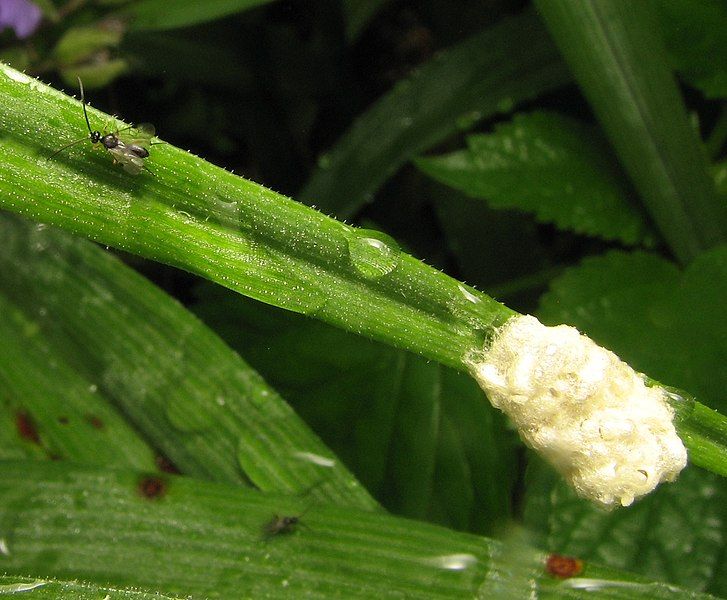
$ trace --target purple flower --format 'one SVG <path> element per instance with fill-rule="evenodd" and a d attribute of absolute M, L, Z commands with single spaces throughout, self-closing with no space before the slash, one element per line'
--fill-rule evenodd
<path fill-rule="evenodd" d="M 39 24 L 42 17 L 41 9 L 38 6 L 27 0 L 0 0 L 0 31 L 8 27 L 12 28 L 18 38 L 23 39 L 27 37 L 33 33 Z"/>

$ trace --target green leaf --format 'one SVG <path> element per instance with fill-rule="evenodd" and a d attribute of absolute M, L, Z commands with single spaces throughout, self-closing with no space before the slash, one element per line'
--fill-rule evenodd
<path fill-rule="evenodd" d="M 471 378 L 436 364 L 335 329 L 327 325 L 236 297 L 225 290 L 206 285 L 199 288 L 202 300 L 192 308 L 260 371 L 295 407 L 378 499 L 394 513 L 415 518 L 425 518 L 461 529 L 490 533 L 510 516 L 510 501 L 515 477 L 514 434 L 507 429 L 503 415 L 492 408 Z"/>
<path fill-rule="evenodd" d="M 7 551 L 0 557 L 5 573 L 43 578 L 59 576 L 95 584 L 113 583 L 197 598 L 220 597 L 232 599 L 254 597 L 277 598 L 306 597 L 384 598 L 391 597 L 434 598 L 493 597 L 521 598 L 536 593 L 543 598 L 683 598 L 688 592 L 594 565 L 587 566 L 588 584 L 603 593 L 579 591 L 568 581 L 558 580 L 545 573 L 545 556 L 526 547 L 510 547 L 494 541 L 382 514 L 305 503 L 302 499 L 264 495 L 244 488 L 175 477 L 158 478 L 131 472 L 40 462 L 0 462 L 0 533 Z M 266 537 L 263 530 L 275 515 L 299 515 L 300 522 L 289 531 Z"/>
<path fill-rule="evenodd" d="M 565 322 L 577 327 L 602 345 L 612 350 L 632 366 L 667 384 L 690 390 L 703 403 L 724 412 L 727 408 L 723 391 L 727 388 L 727 375 L 724 370 L 727 325 L 715 307 L 720 306 L 727 295 L 727 245 L 699 256 L 682 274 L 674 264 L 651 254 L 614 252 L 604 256 L 584 260 L 580 266 L 569 270 L 551 284 L 551 290 L 542 299 L 540 313 L 544 321 L 555 324 Z M 727 433 L 727 419 L 703 405 L 687 400 L 677 427 L 690 452 L 692 462 L 721 474 L 727 474 L 727 448 L 724 441 Z"/>
<path fill-rule="evenodd" d="M 344 225 L 312 209 L 234 175 L 167 144 L 154 146 L 146 163 L 151 171 L 134 178 L 112 163 L 108 152 L 94 153 L 89 144 L 79 144 L 48 161 L 52 151 L 85 132 L 80 103 L 8 67 L 0 65 L 0 117 L 5 135 L 0 146 L 0 206 L 50 224 L 55 224 L 105 244 L 186 269 L 248 296 L 405 348 L 462 370 L 462 358 L 472 347 L 479 347 L 486 332 L 514 314 L 511 310 L 404 253 L 386 236 Z M 95 128 L 110 117 L 89 108 L 90 121 Z"/>
<path fill-rule="evenodd" d="M 538 112 L 515 116 L 512 122 L 497 126 L 493 134 L 468 136 L 467 141 L 468 149 L 437 157 L 416 159 L 417 166 L 430 176 L 475 198 L 486 199 L 493 208 L 512 208 L 533 213 L 540 221 L 554 223 L 560 228 L 632 244 L 642 243 L 651 236 L 642 216 L 634 206 L 630 187 L 611 158 L 609 149 L 604 140 L 593 131 L 576 121 L 553 113 Z"/>
<path fill-rule="evenodd" d="M 459 130 L 468 129 L 478 122 L 501 112 L 509 112 L 518 104 L 561 86 L 569 81 L 566 71 L 541 24 L 535 16 L 529 12 L 517 17 L 509 18 L 439 55 L 393 89 L 360 117 L 331 150 L 320 158 L 318 167 L 301 193 L 301 197 L 328 213 L 333 213 L 342 218 L 351 216 L 370 200 L 386 179 L 409 160 Z M 527 38 L 528 44 L 516 43 Z"/>
<path fill-rule="evenodd" d="M 675 256 L 682 262 L 689 262 L 702 251 L 727 240 L 727 208 L 716 193 L 709 173 L 705 152 L 687 116 L 684 104 L 670 70 L 650 2 L 623 2 L 619 0 L 589 0 L 578 2 L 567 0 L 536 0 L 536 4 L 554 38 L 596 114 L 625 169 L 629 174 L 647 209 Z"/>
<path fill-rule="evenodd" d="M 3 348 L 0 358 L 0 386 L 4 392 L 0 400 L 0 417 L 9 432 L 15 424 L 16 431 L 0 449 L 0 456 L 12 456 L 22 452 L 55 460 L 64 459 L 100 464 L 117 465 L 151 470 L 155 468 L 154 453 L 99 391 L 98 386 L 66 361 L 67 355 L 57 352 L 45 338 L 41 324 L 49 318 L 52 302 L 39 304 L 26 302 L 17 306 L 2 294 L 14 278 L 6 275 L 0 285 L 0 338 Z M 6 244 L 13 242 L 13 233 L 4 224 L 0 226 Z M 11 266 L 0 258 L 4 273 Z M 26 315 L 17 307 L 22 306 L 31 313 Z M 40 236 L 36 243 L 43 243 L 45 236 Z"/>
<path fill-rule="evenodd" d="M 115 48 L 119 43 L 122 37 L 122 32 L 118 30 L 111 30 L 97 26 L 70 27 L 58 41 L 53 50 L 54 57 L 62 64 L 72 64 L 89 60 L 95 54 L 110 47 Z"/>
<path fill-rule="evenodd" d="M 195 0 L 176 0 L 172 2 L 164 0 L 140 0 L 133 3 L 118 13 L 120 17 L 131 19 L 130 30 L 135 31 L 159 31 L 191 26 L 215 20 L 269 3 L 273 0 L 206 0 L 202 2 Z"/>
<path fill-rule="evenodd" d="M 709 98 L 727 98 L 727 4 L 718 0 L 660 0 L 655 3 L 666 45 L 675 68 L 686 81 L 698 88 Z"/>
<path fill-rule="evenodd" d="M 36 226 L 5 216 L 0 221 L 0 273 L 0 295 L 28 312 L 16 317 L 15 337 L 5 322 L 0 328 L 8 362 L 0 365 L 0 381 L 7 381 L 16 403 L 36 419 L 41 442 L 50 444 L 48 450 L 79 461 L 112 461 L 115 452 L 126 464 L 151 468 L 151 461 L 141 462 L 143 455 L 105 401 L 120 408 L 131 422 L 184 473 L 234 483 L 252 482 L 263 490 L 291 492 L 315 488 L 311 493 L 370 508 L 375 504 L 341 464 L 271 388 L 212 332 L 171 298 L 110 255 L 89 242 L 43 226 Z M 105 430 L 97 430 L 88 421 L 89 414 L 105 424 Z M 328 459 L 325 469 L 310 458 Z"/>
<path fill-rule="evenodd" d="M 548 550 L 606 564 L 613 567 L 633 571 L 654 579 L 666 581 L 700 591 L 708 584 L 719 564 L 724 545 L 723 534 L 726 528 L 724 505 L 727 501 L 727 485 L 724 480 L 696 468 L 689 468 L 682 473 L 676 483 L 662 485 L 653 493 L 637 502 L 633 507 L 606 512 L 581 499 L 542 462 L 538 461 L 531 470 L 531 485 L 526 496 L 525 522 L 543 533 L 543 544 Z"/>

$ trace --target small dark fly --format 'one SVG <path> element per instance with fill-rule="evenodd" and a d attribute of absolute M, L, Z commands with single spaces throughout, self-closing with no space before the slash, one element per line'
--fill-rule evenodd
<path fill-rule="evenodd" d="M 59 153 L 87 139 L 91 141 L 94 146 L 100 144 L 112 155 L 114 162 L 122 165 L 125 171 L 133 175 L 138 175 L 145 168 L 144 161 L 149 155 L 149 147 L 154 144 L 150 141 L 155 133 L 154 125 L 143 123 L 136 126 L 131 126 L 109 133 L 91 129 L 90 123 L 87 112 L 83 85 L 80 79 L 78 79 L 84 116 L 89 133 L 88 137 L 83 137 L 64 146 L 51 155 L 48 160 L 54 157 Z"/>
<path fill-rule="evenodd" d="M 293 533 L 300 522 L 301 515 L 291 516 L 283 516 L 275 514 L 273 518 L 264 525 L 263 530 L 263 539 L 267 540 L 276 536 Z"/>

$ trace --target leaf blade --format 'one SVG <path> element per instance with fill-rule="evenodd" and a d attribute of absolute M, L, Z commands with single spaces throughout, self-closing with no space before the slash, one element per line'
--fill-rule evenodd
<path fill-rule="evenodd" d="M 717 195 L 709 175 L 705 152 L 687 118 L 685 107 L 667 64 L 666 52 L 656 30 L 655 17 L 648 2 L 626 3 L 611 0 L 594 2 L 540 1 L 536 4 L 617 153 L 656 224 L 673 252 L 681 262 L 688 262 L 701 252 L 727 239 L 727 210 Z"/>
<path fill-rule="evenodd" d="M 132 31 L 157 31 L 181 28 L 196 25 L 225 17 L 269 3 L 273 0 L 207 0 L 203 2 L 198 2 L 194 0 L 177 0 L 172 3 L 161 0 L 142 0 L 134 3 L 118 13 L 122 17 L 130 19 Z"/>
<path fill-rule="evenodd" d="M 25 306 L 43 306 L 48 317 L 34 324 L 45 338 L 55 359 L 73 366 L 83 380 L 97 386 L 99 394 L 116 405 L 177 467 L 194 476 L 241 484 L 251 480 L 264 491 L 304 491 L 367 507 L 376 506 L 366 492 L 271 387 L 205 326 L 171 298 L 110 255 L 86 241 L 49 228 L 38 228 L 5 215 L 0 221 L 0 230 L 6 242 L 0 249 L 0 264 L 7 275 L 0 282 L 0 292 Z M 92 461 L 93 445 L 81 449 L 69 458 Z M 54 419 L 60 408 L 54 408 L 45 425 L 63 429 Z M 328 457 L 326 468 L 304 458 L 309 456 Z M 48 379 L 48 397 L 60 380 Z M 115 456 L 114 444 L 100 456 Z M 122 445 L 128 439 L 121 436 L 115 442 Z"/>
<path fill-rule="evenodd" d="M 643 218 L 635 208 L 628 184 L 608 158 L 608 149 L 600 138 L 576 121 L 553 113 L 538 112 L 516 115 L 510 123 L 498 126 L 493 134 L 469 136 L 468 149 L 437 157 L 418 158 L 414 163 L 428 175 L 475 198 L 485 199 L 494 208 L 512 208 L 534 213 L 539 221 L 555 223 L 559 228 L 619 241 L 631 245 L 644 242 L 648 229 Z"/>
<path fill-rule="evenodd" d="M 568 75 L 534 14 L 526 14 L 506 20 L 447 51 L 399 84 L 358 119 L 329 152 L 320 158 L 318 168 L 310 177 L 299 197 L 324 211 L 345 218 L 354 214 L 370 199 L 384 181 L 410 159 L 452 134 L 500 112 L 508 112 L 517 104 L 568 83 Z M 529 38 L 528 45 L 512 45 L 512 39 Z"/>

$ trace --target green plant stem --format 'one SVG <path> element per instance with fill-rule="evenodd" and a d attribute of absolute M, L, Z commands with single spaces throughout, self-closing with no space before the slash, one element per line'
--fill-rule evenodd
<path fill-rule="evenodd" d="M 727 476 L 727 447 L 724 442 L 727 438 L 727 418 L 721 414 L 699 403 L 695 403 L 692 412 L 676 422 L 677 430 L 689 451 L 690 461 L 696 465 L 723 476 Z"/>
<path fill-rule="evenodd" d="M 121 170 L 102 149 L 96 152 L 85 142 L 47 161 L 54 149 L 85 131 L 80 103 L 6 66 L 0 68 L 0 128 L 7 134 L 0 147 L 0 207 L 90 238 L 98 242 L 188 270 L 245 295 L 420 354 L 462 371 L 464 355 L 481 344 L 487 333 L 516 313 L 508 308 L 400 251 L 393 240 L 376 232 L 355 229 L 167 144 L 155 146 L 147 164 L 152 172 L 133 177 Z M 92 127 L 107 121 L 109 117 L 89 108 Z"/>
<path fill-rule="evenodd" d="M 727 211 L 717 195 L 709 175 L 705 153 L 689 120 L 675 81 L 668 66 L 665 50 L 658 34 L 649 2 L 624 2 L 620 0 L 536 0 L 536 5 L 631 178 L 656 224 L 677 258 L 685 264 L 701 252 L 727 239 Z"/>

